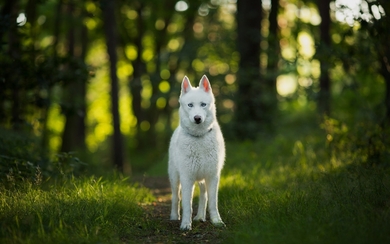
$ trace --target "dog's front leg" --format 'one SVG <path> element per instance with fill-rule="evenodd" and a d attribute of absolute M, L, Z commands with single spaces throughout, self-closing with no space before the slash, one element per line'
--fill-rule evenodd
<path fill-rule="evenodd" d="M 213 225 L 217 226 L 224 227 L 225 225 L 220 216 L 218 209 L 218 193 L 219 177 L 215 177 L 206 182 L 207 190 L 207 191 L 209 202 L 209 206 L 208 204 L 209 210 L 210 218 Z"/>
<path fill-rule="evenodd" d="M 170 220 L 179 220 L 180 218 L 180 188 L 181 188 L 179 180 L 179 176 L 177 172 L 173 170 L 170 170 L 170 181 L 172 193 L 171 209 Z"/>
<path fill-rule="evenodd" d="M 200 221 L 205 222 L 206 220 L 206 213 L 207 197 L 206 186 L 204 181 L 200 181 L 199 184 L 200 189 L 199 202 L 197 215 L 195 216 L 194 221 Z"/>
<path fill-rule="evenodd" d="M 182 209 L 183 209 L 181 226 L 180 227 L 181 230 L 191 230 L 191 226 L 192 222 L 191 218 L 192 216 L 192 201 L 194 186 L 194 181 L 187 179 L 181 179 L 182 189 Z"/>

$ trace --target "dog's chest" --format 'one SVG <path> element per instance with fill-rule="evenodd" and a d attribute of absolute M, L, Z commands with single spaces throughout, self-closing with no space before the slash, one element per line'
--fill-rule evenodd
<path fill-rule="evenodd" d="M 211 171 L 215 171 L 218 167 L 219 161 L 219 154 L 218 156 L 219 146 L 218 141 L 210 135 L 200 138 L 196 138 L 186 137 L 181 146 L 181 153 L 183 154 L 185 163 L 188 169 L 201 175 L 206 174 Z"/>

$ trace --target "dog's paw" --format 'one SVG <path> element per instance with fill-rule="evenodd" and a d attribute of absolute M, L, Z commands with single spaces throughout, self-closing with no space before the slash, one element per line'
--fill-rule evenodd
<path fill-rule="evenodd" d="M 184 231 L 188 231 L 192 229 L 191 224 L 192 223 L 183 223 L 182 221 L 180 228 L 180 230 Z"/>
<path fill-rule="evenodd" d="M 206 220 L 205 216 L 201 216 L 197 215 L 192 219 L 195 221 L 206 222 Z"/>
<path fill-rule="evenodd" d="M 211 221 L 214 226 L 219 227 L 226 227 L 225 223 L 220 219 L 212 219 Z"/>

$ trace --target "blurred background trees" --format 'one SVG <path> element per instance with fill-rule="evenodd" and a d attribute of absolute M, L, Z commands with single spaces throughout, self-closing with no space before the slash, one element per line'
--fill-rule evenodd
<path fill-rule="evenodd" d="M 139 169 L 150 166 L 147 162 L 164 157 L 171 133 L 178 124 L 178 97 L 182 78 L 185 74 L 194 82 L 204 74 L 208 75 L 217 99 L 218 117 L 227 139 L 253 139 L 273 131 L 285 114 L 317 113 L 319 125 L 324 118 L 332 117 L 351 125 L 362 122 L 387 128 L 390 121 L 390 76 L 389 23 L 390 3 L 385 0 L 328 1 L 306 0 L 120 0 L 113 1 L 74 0 L 1 0 L 0 7 L 0 120 L 3 141 L 0 154 L 8 157 L 10 150 L 5 143 L 12 133 L 27 135 L 40 145 L 35 153 L 39 163 L 59 152 L 76 151 L 82 160 L 115 165 L 119 169 L 130 170 L 130 163 Z"/>

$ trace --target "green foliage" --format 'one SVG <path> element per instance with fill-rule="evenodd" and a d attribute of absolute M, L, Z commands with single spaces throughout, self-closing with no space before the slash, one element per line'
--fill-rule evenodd
<path fill-rule="evenodd" d="M 15 133 L 11 131 L 0 128 L 0 184 L 14 185 L 18 182 L 25 181 L 37 182 L 38 184 L 41 180 L 41 171 L 37 163 L 40 158 L 40 152 L 36 138 L 20 133 Z"/>
<path fill-rule="evenodd" d="M 131 239 L 138 235 L 143 228 L 147 230 L 150 228 L 149 223 L 143 217 L 142 210 L 138 202 L 149 203 L 153 198 L 147 190 L 130 184 L 128 180 L 119 176 L 115 176 L 107 179 L 93 177 L 89 178 L 74 178 L 64 181 L 52 182 L 42 188 L 29 183 L 22 184 L 16 189 L 11 190 L 1 189 L 0 194 L 0 217 L 1 221 L 0 243 L 94 243 L 98 242 L 107 243 L 117 243 Z"/>
<path fill-rule="evenodd" d="M 390 153 L 389 144 L 390 146 L 390 132 L 388 128 L 385 128 L 375 123 L 368 121 L 360 121 L 355 124 L 348 127 L 346 124 L 334 119 L 329 118 L 324 121 L 322 126 L 325 130 L 327 134 L 326 136 L 327 140 L 327 148 L 332 160 L 341 160 L 347 165 L 351 164 L 355 165 L 375 167 L 389 167 Z"/>
<path fill-rule="evenodd" d="M 28 133 L 22 133 L 24 132 L 16 133 L 13 131 L 6 129 L 0 127 L 0 155 L 5 156 L 16 158 L 22 158 L 26 160 L 35 161 L 40 157 L 40 153 L 39 142 L 37 138 L 32 136 Z"/>
<path fill-rule="evenodd" d="M 78 175 L 86 170 L 86 164 L 80 161 L 72 152 L 66 153 L 66 152 L 57 154 L 53 159 L 48 158 L 43 150 L 40 146 L 38 139 L 28 134 L 19 133 L 4 129 L 0 129 L 0 185 L 11 187 L 18 187 L 20 183 L 31 183 L 37 185 L 49 178 L 68 178 L 73 175 Z"/>

